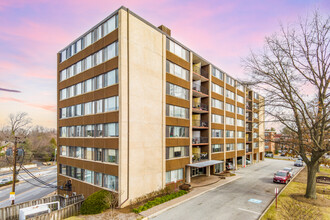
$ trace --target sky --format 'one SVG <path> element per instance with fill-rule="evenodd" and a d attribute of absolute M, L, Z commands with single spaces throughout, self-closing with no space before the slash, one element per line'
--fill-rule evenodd
<path fill-rule="evenodd" d="M 123 5 L 156 26 L 163 24 L 171 29 L 174 38 L 235 78 L 243 79 L 247 76 L 242 66 L 242 59 L 249 55 L 250 50 L 257 50 L 263 47 L 265 36 L 269 36 L 279 30 L 280 23 L 286 24 L 294 22 L 317 9 L 324 13 L 330 13 L 330 0 L 229 0 L 206 0 L 202 1 L 192 0 L 141 0 L 137 1 L 129 0 L 24 0 L 0 0 L 0 126 L 6 125 L 9 113 L 27 112 L 32 119 L 33 125 L 39 125 L 49 128 L 56 128 L 56 95 L 57 53 L 78 37 Z"/>

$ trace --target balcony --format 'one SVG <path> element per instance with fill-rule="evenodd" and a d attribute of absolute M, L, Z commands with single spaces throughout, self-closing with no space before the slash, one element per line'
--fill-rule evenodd
<path fill-rule="evenodd" d="M 207 129 L 208 127 L 208 122 L 206 121 L 197 120 L 193 120 L 192 123 L 193 128 L 203 129 Z"/>
<path fill-rule="evenodd" d="M 193 74 L 193 80 L 201 80 L 201 82 L 203 82 L 208 81 L 209 75 L 207 71 L 202 70 L 202 72 L 199 68 L 198 70 L 194 69 Z"/>
<path fill-rule="evenodd" d="M 193 101 L 192 106 L 193 109 L 191 110 L 195 113 L 207 113 L 208 111 L 208 105 L 203 103 Z"/>
<path fill-rule="evenodd" d="M 193 96 L 196 97 L 208 97 L 208 89 L 196 83 L 193 83 Z"/>
<path fill-rule="evenodd" d="M 250 137 L 248 138 L 246 138 L 246 142 L 252 142 L 252 138 Z"/>
<path fill-rule="evenodd" d="M 195 145 L 208 145 L 208 137 L 193 137 L 192 140 L 192 144 Z"/>
<path fill-rule="evenodd" d="M 250 147 L 246 147 L 246 153 L 248 153 L 252 152 L 252 148 Z"/>
<path fill-rule="evenodd" d="M 252 117 L 246 117 L 246 120 L 252 122 Z"/>
<path fill-rule="evenodd" d="M 204 152 L 200 153 L 195 153 L 192 155 L 192 159 L 193 163 L 200 162 L 204 160 L 208 160 L 208 154 L 207 152 Z"/>

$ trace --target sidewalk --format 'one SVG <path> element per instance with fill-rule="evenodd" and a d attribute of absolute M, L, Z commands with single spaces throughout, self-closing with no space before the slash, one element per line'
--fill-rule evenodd
<path fill-rule="evenodd" d="M 212 180 L 208 181 L 206 181 L 204 185 L 200 186 L 197 186 L 198 185 L 191 183 L 196 186 L 195 187 L 187 194 L 159 205 L 156 206 L 152 208 L 142 212 L 139 214 L 141 215 L 148 218 L 154 217 L 166 211 L 187 201 L 203 194 L 220 186 L 224 185 L 228 183 L 236 180 L 240 178 L 241 177 L 237 175 L 235 176 L 227 177 L 223 180 L 216 176 L 212 176 L 213 182 Z M 214 178 L 219 178 L 219 180 L 214 181 Z"/>

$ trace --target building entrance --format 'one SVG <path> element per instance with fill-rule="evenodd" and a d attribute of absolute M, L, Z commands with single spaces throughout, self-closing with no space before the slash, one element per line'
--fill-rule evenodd
<path fill-rule="evenodd" d="M 191 175 L 192 177 L 202 175 L 206 175 L 206 167 L 201 168 L 197 168 L 193 167 L 191 169 Z"/>

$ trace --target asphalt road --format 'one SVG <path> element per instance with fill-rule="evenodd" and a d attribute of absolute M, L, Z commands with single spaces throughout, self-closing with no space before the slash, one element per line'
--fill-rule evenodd
<path fill-rule="evenodd" d="M 34 180 L 24 172 L 20 171 L 18 178 L 20 181 L 24 181 L 23 178 L 29 182 L 23 182 L 17 185 L 16 186 L 16 195 L 15 204 L 20 203 L 41 198 L 55 191 L 55 188 L 41 188 L 41 186 L 46 187 L 35 180 Z M 37 169 L 30 170 L 33 174 L 42 180 L 53 185 L 57 184 L 57 175 L 56 165 L 51 167 L 46 167 L 39 170 Z M 8 206 L 12 203 L 8 198 L 12 188 L 10 187 L 4 187 L 4 189 L 0 189 L 0 208 Z M 6 177 L 5 175 L 0 177 L 2 178 Z"/>
<path fill-rule="evenodd" d="M 285 167 L 292 167 L 296 173 L 300 169 L 293 166 L 293 161 L 266 159 L 264 161 L 236 171 L 236 174 L 241 176 L 240 179 L 219 187 L 215 189 L 166 211 L 151 219 L 159 220 L 190 219 L 188 220 L 197 219 L 212 219 L 253 220 L 257 219 L 275 196 L 274 192 L 275 188 L 282 188 L 286 185 L 273 183 L 272 179 L 274 172 Z"/>

